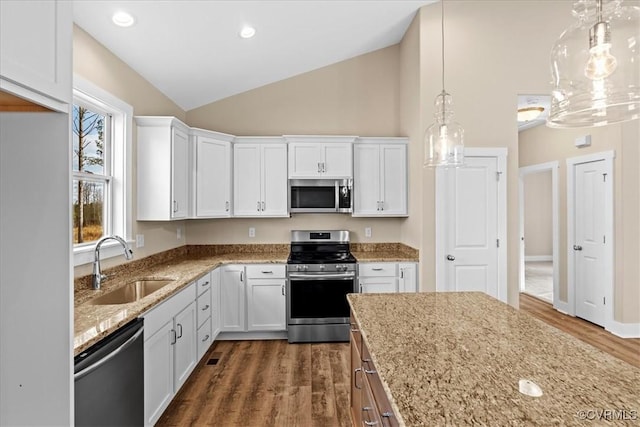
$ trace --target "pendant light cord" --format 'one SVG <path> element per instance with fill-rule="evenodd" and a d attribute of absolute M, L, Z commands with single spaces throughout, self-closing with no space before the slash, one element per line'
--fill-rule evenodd
<path fill-rule="evenodd" d="M 445 47 L 444 38 L 444 0 L 441 0 L 441 33 L 442 55 L 442 83 L 443 93 L 445 90 L 445 60 L 444 45 Z"/>

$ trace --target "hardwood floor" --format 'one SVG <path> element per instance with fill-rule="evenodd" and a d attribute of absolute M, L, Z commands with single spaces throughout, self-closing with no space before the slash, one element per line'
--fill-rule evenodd
<path fill-rule="evenodd" d="M 350 426 L 349 405 L 350 382 L 349 371 L 349 343 L 313 344 L 289 344 L 284 340 L 265 341 L 220 341 L 215 344 L 158 422 L 156 426 L 203 426 L 207 425 L 252 427 L 257 426 Z M 206 365 L 208 359 L 219 359 L 216 365 Z"/>
<path fill-rule="evenodd" d="M 624 339 L 607 332 L 603 328 L 582 319 L 563 314 L 554 309 L 551 304 L 531 296 L 520 293 L 520 309 L 573 336 L 637 367 L 640 367 L 640 339 Z"/>
<path fill-rule="evenodd" d="M 256 426 L 329 427 L 349 426 L 350 360 L 349 343 L 317 344 L 289 344 L 284 340 L 265 341 L 217 341 L 158 422 L 157 426 L 233 426 L 252 427 Z M 520 306 L 522 310 L 602 350 L 640 368 L 640 339 L 624 339 L 617 337 L 586 321 L 558 313 L 549 303 L 521 293 Z M 209 359 L 218 360 L 215 365 L 206 364 Z"/>

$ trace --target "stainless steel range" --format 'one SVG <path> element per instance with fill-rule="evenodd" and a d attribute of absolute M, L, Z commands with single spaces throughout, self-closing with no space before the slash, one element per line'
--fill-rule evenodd
<path fill-rule="evenodd" d="M 291 232 L 291 249 L 287 264 L 287 317 L 288 339 L 289 343 L 300 342 L 326 342 L 349 341 L 349 308 L 346 298 L 347 293 L 358 292 L 356 276 L 356 258 L 350 253 L 349 231 L 331 230 L 320 231 L 298 230 Z"/>

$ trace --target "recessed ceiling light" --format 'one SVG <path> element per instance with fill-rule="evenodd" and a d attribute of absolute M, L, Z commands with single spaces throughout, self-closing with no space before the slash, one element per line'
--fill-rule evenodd
<path fill-rule="evenodd" d="M 122 11 L 119 11 L 113 14 L 112 20 L 115 25 L 122 27 L 129 27 L 133 25 L 135 21 L 135 20 L 133 16 L 126 12 Z"/>
<path fill-rule="evenodd" d="M 255 28 L 254 28 L 250 26 L 244 26 L 241 30 L 239 34 L 240 34 L 240 37 L 245 38 L 250 38 L 254 36 L 256 32 Z"/>

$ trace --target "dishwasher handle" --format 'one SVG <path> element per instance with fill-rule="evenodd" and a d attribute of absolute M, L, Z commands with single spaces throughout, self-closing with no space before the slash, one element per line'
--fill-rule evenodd
<path fill-rule="evenodd" d="M 104 357 L 92 364 L 78 372 L 74 374 L 74 380 L 76 381 L 82 378 L 101 366 L 116 356 L 130 346 L 134 341 L 140 337 L 145 328 L 141 327 L 138 331 L 121 345 Z"/>

